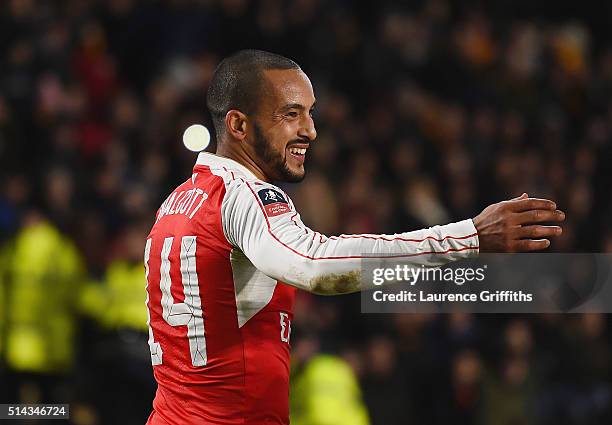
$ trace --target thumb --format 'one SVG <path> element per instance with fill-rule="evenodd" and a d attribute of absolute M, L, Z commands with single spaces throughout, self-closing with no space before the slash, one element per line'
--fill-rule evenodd
<path fill-rule="evenodd" d="M 519 200 L 528 198 L 528 194 L 526 193 L 524 193 L 518 197 L 510 199 L 514 201 L 515 200 Z"/>

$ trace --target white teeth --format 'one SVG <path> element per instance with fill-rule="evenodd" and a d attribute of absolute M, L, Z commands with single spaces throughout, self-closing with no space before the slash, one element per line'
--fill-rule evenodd
<path fill-rule="evenodd" d="M 306 149 L 304 148 L 289 148 L 290 153 L 300 155 L 305 155 L 306 151 Z"/>

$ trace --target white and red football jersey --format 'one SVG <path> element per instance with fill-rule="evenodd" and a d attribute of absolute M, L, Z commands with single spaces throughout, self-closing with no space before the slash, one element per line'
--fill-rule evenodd
<path fill-rule="evenodd" d="M 288 196 L 278 187 L 257 179 L 248 169 L 232 160 L 201 152 L 190 178 L 173 191 L 158 210 L 155 223 L 146 241 L 144 260 L 147 279 L 147 305 L 149 313 L 149 344 L 158 388 L 148 424 L 235 424 L 258 425 L 289 423 L 289 363 L 292 310 L 296 288 L 318 293 L 338 293 L 359 290 L 358 275 L 364 253 L 403 254 L 416 266 L 440 264 L 478 253 L 477 232 L 471 220 L 395 235 L 347 235 L 327 237 L 306 227 Z"/>

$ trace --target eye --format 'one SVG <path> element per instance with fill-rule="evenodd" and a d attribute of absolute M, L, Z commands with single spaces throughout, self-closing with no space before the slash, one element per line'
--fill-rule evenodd
<path fill-rule="evenodd" d="M 286 114 L 286 115 L 291 118 L 296 118 L 298 117 L 298 113 L 295 111 L 291 111 Z"/>
<path fill-rule="evenodd" d="M 310 117 L 313 117 L 315 111 L 314 110 L 310 110 L 309 113 Z"/>

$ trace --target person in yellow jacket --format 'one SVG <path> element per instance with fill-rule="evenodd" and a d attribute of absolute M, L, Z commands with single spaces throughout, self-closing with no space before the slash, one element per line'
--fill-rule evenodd
<path fill-rule="evenodd" d="M 8 250 L 8 246 L 0 249 L 0 373 L 4 366 L 4 345 L 6 321 L 6 292 L 8 272 L 7 268 L 8 266 L 8 259 L 9 255 Z"/>
<path fill-rule="evenodd" d="M 149 223 L 148 221 L 136 221 L 126 226 L 112 247 L 113 256 L 107 266 L 103 278 L 99 281 L 90 281 L 84 287 L 80 295 L 79 303 L 82 313 L 94 320 L 103 332 L 110 333 L 133 333 L 148 339 L 147 313 L 145 285 L 146 281 L 143 263 L 143 247 L 142 238 L 147 234 Z"/>
<path fill-rule="evenodd" d="M 116 330 L 129 330 L 144 333 L 148 330 L 147 326 L 146 293 L 144 289 L 145 274 L 142 262 L 134 262 L 127 259 L 117 259 L 108 265 L 102 282 L 89 282 L 82 292 L 80 299 L 81 309 L 107 331 Z"/>
<path fill-rule="evenodd" d="M 4 354 L 4 345 L 6 321 L 6 295 L 5 295 L 7 280 L 7 272 L 6 261 L 8 257 L 7 248 L 0 249 L 0 382 L 7 382 L 5 367 Z M 7 390 L 4 386 L 0 385 L 0 400 L 6 400 L 7 398 L 6 394 Z"/>
<path fill-rule="evenodd" d="M 39 213 L 31 210 L 25 217 L 22 226 L 13 240 L 2 251 L 3 277 L 5 316 L 4 357 L 8 370 L 15 379 L 16 387 L 29 383 L 35 386 L 44 381 L 47 388 L 71 371 L 75 355 L 76 300 L 84 270 L 82 261 L 73 243 Z M 24 394 L 20 388 L 16 388 L 16 393 Z M 42 390 L 44 399 L 45 389 L 39 388 L 38 394 Z"/>
<path fill-rule="evenodd" d="M 360 387 L 356 377 L 350 365 L 340 357 L 326 354 L 317 354 L 308 361 L 303 370 L 294 377 L 291 392 L 291 425 L 370 425 L 367 409 L 362 400 Z"/>
<path fill-rule="evenodd" d="M 110 260 L 101 280 L 88 282 L 81 293 L 79 304 L 82 312 L 93 320 L 96 337 L 91 350 L 95 353 L 88 360 L 93 379 L 97 384 L 97 396 L 92 400 L 100 415 L 100 423 L 146 423 L 156 388 L 152 374 L 149 350 L 147 343 L 148 337 L 146 298 L 146 282 L 143 261 L 143 240 L 151 223 L 147 221 L 130 223 L 120 233 L 111 250 L 115 258 Z"/>

